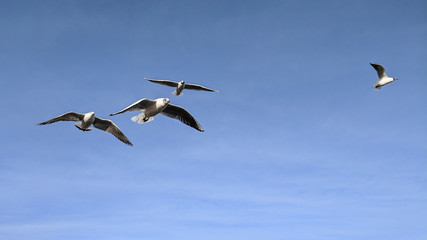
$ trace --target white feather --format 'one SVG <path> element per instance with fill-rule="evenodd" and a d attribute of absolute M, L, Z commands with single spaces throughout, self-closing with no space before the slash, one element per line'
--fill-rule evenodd
<path fill-rule="evenodd" d="M 154 117 L 149 117 L 147 121 L 144 121 L 145 115 L 146 114 L 142 113 L 140 114 L 135 116 L 131 118 L 132 121 L 137 123 L 140 124 L 146 123 L 150 122 L 154 120 Z"/>

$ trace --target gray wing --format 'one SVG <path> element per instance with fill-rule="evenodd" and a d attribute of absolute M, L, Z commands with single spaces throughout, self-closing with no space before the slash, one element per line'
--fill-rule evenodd
<path fill-rule="evenodd" d="M 124 112 L 131 111 L 142 111 L 148 107 L 149 106 L 156 103 L 156 101 L 144 98 L 144 99 L 139 100 L 122 110 L 118 112 L 109 115 L 111 116 L 119 114 Z"/>
<path fill-rule="evenodd" d="M 186 89 L 195 90 L 203 91 L 218 92 L 217 90 L 210 89 L 200 85 L 192 84 L 185 84 L 184 88 Z"/>
<path fill-rule="evenodd" d="M 385 68 L 382 66 L 378 64 L 374 63 L 370 63 L 372 66 L 377 72 L 377 74 L 380 79 L 387 76 L 385 72 Z"/>
<path fill-rule="evenodd" d="M 167 86 L 172 87 L 176 87 L 178 86 L 178 82 L 176 82 L 168 80 L 158 80 L 145 78 L 145 80 L 147 80 L 151 82 L 156 83 Z"/>
<path fill-rule="evenodd" d="M 133 146 L 133 145 L 128 139 L 116 125 L 112 121 L 107 119 L 103 119 L 96 117 L 94 122 L 93 125 L 95 127 L 99 129 L 107 132 L 112 134 L 113 135 L 118 139 L 124 143 L 128 145 Z"/>
<path fill-rule="evenodd" d="M 44 125 L 54 123 L 60 121 L 80 121 L 83 119 L 84 115 L 84 114 L 77 113 L 73 112 L 69 112 L 64 114 L 49 120 L 44 122 L 38 123 L 38 125 Z"/>
<path fill-rule="evenodd" d="M 160 113 L 162 114 L 169 117 L 176 119 L 187 125 L 192 127 L 199 131 L 204 132 L 204 130 L 194 117 L 187 111 L 185 109 L 175 105 L 168 104 L 164 110 Z"/>

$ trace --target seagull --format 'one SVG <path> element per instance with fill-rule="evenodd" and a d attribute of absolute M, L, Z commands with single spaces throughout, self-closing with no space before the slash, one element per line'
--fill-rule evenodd
<path fill-rule="evenodd" d="M 398 78 L 391 78 L 387 76 L 385 72 L 385 68 L 379 64 L 375 63 L 370 63 L 372 66 L 377 72 L 379 79 L 374 85 L 374 89 L 376 90 L 380 90 L 382 86 L 383 86 L 392 82 L 396 80 L 398 80 Z"/>
<path fill-rule="evenodd" d="M 92 124 L 94 127 L 112 134 L 118 139 L 124 143 L 128 145 L 133 146 L 133 145 L 128 139 L 114 123 L 110 120 L 106 119 L 102 119 L 95 116 L 94 112 L 91 112 L 84 114 L 73 112 L 69 112 L 44 122 L 37 124 L 40 125 L 44 125 L 54 123 L 60 121 L 81 121 L 74 125 L 79 129 L 83 131 L 92 131 Z"/>
<path fill-rule="evenodd" d="M 169 104 L 170 100 L 167 98 L 160 98 L 153 100 L 144 98 L 139 100 L 122 110 L 115 113 L 109 115 L 112 116 L 126 112 L 139 111 L 144 111 L 141 113 L 131 118 L 131 120 L 140 124 L 146 123 L 154 120 L 154 116 L 160 113 L 166 116 L 176 119 L 189 126 L 192 127 L 201 132 L 204 132 L 204 130 L 194 117 L 187 111 L 183 108 L 175 105 Z"/>
<path fill-rule="evenodd" d="M 172 94 L 176 96 L 181 96 L 183 95 L 182 91 L 184 90 L 182 89 L 197 90 L 202 91 L 219 92 L 216 90 L 210 89 L 200 85 L 192 84 L 187 84 L 183 81 L 178 82 L 167 80 L 158 80 L 146 78 L 145 79 L 151 82 L 156 83 L 167 86 L 176 88 L 176 89 Z"/>

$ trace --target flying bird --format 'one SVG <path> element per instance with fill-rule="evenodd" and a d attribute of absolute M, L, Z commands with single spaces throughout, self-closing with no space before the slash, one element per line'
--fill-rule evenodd
<path fill-rule="evenodd" d="M 118 112 L 109 115 L 112 116 L 126 112 L 139 111 L 144 111 L 141 113 L 131 118 L 131 120 L 140 124 L 149 122 L 154 120 L 154 116 L 160 113 L 166 116 L 176 119 L 189 126 L 192 127 L 201 132 L 204 132 L 204 130 L 194 117 L 187 111 L 183 108 L 175 105 L 169 104 L 170 100 L 167 98 L 160 98 L 153 100 L 144 98 L 144 99 L 139 100 L 129 106 Z"/>
<path fill-rule="evenodd" d="M 92 124 L 94 127 L 112 134 L 118 139 L 124 143 L 128 145 L 133 146 L 133 145 L 117 126 L 110 120 L 106 119 L 102 119 L 95 116 L 94 112 L 91 112 L 84 114 L 72 112 L 69 112 L 64 114 L 44 122 L 37 124 L 40 125 L 44 125 L 54 123 L 60 121 L 80 121 L 74 125 L 79 129 L 83 131 L 92 131 Z"/>
<path fill-rule="evenodd" d="M 374 85 L 374 89 L 376 90 L 380 90 L 382 86 L 383 86 L 392 82 L 396 80 L 398 80 L 398 78 L 391 78 L 387 76 L 385 72 L 385 68 L 379 64 L 375 63 L 370 63 L 372 66 L 377 72 L 379 79 Z"/>
<path fill-rule="evenodd" d="M 183 95 L 182 90 L 183 92 L 183 89 L 195 90 L 204 91 L 215 92 L 219 92 L 216 90 L 210 89 L 200 85 L 192 84 L 188 84 L 183 81 L 178 82 L 167 80 L 159 80 L 144 78 L 147 80 L 151 82 L 156 83 L 167 86 L 176 88 L 176 89 L 172 94 L 177 96 L 181 96 Z"/>

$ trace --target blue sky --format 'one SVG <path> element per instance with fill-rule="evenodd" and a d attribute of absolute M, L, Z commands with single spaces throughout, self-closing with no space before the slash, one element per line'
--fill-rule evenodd
<path fill-rule="evenodd" d="M 66 239 L 302 239 L 426 239 L 427 235 L 427 59 L 427 3 L 422 1 L 0 1 L 0 88 L 3 134 L 0 155 L 0 239 Z M 142 98 L 169 97 L 172 103 L 187 108 L 206 130 L 203 134 L 166 116 L 156 116 L 153 122 L 141 126 L 129 120 L 135 113 L 107 116 Z M 97 117 L 112 119 L 135 145 L 130 148 L 103 131 L 81 132 L 67 121 L 41 127 L 35 124 L 69 111 L 84 112 L 94 111 Z M 221 91 L 217 93 L 186 91 L 182 97 L 171 96 L 173 89 L 146 82 L 144 77 L 197 83 Z M 377 92 L 372 88 L 377 76 L 369 62 L 376 62 L 385 66 L 389 76 L 400 79 Z"/>

